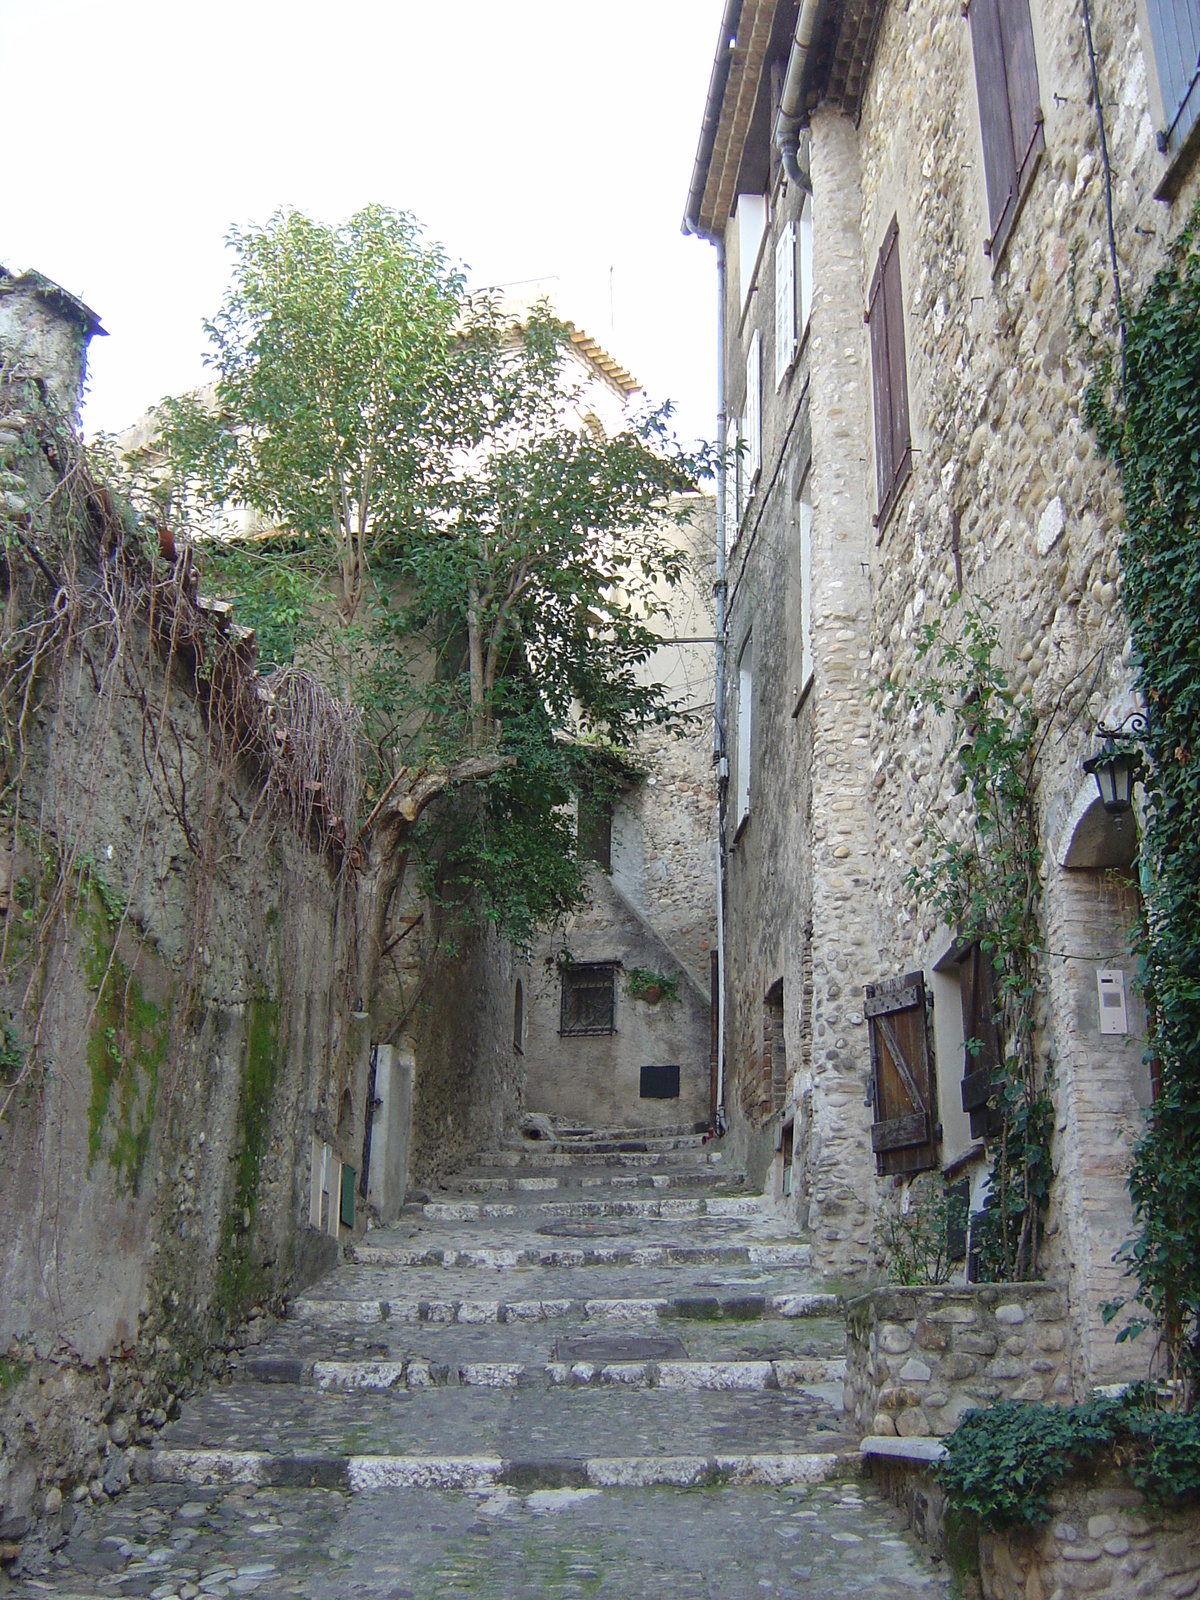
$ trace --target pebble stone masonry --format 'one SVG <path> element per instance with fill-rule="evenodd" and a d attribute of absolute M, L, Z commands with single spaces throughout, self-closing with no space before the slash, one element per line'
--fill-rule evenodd
<path fill-rule="evenodd" d="M 23 1597 L 145 1597 L 359 1595 L 414 1600 L 458 1593 L 526 1600 L 585 1595 L 740 1600 L 776 1595 L 907 1597 L 941 1591 L 946 1578 L 906 1536 L 883 1498 L 858 1478 L 858 1435 L 842 1410 L 844 1319 L 838 1293 L 812 1271 L 810 1247 L 788 1236 L 711 1147 L 693 1135 L 625 1135 L 505 1148 L 480 1159 L 426 1203 L 407 1205 L 397 1225 L 358 1237 L 335 1270 L 293 1303 L 285 1321 L 257 1323 L 229 1382 L 202 1389 L 144 1450 L 110 1448 L 106 1473 L 65 1500 L 56 1488 L 0 1593 Z"/>
<path fill-rule="evenodd" d="M 846 1405 L 862 1435 L 911 1437 L 951 1434 L 967 1411 L 988 1406 L 998 1400 L 1071 1403 L 1075 1397 L 1072 1368 L 1079 1363 L 1064 1285 L 1053 1282 L 957 1288 L 886 1288 L 855 1299 L 848 1306 Z"/>

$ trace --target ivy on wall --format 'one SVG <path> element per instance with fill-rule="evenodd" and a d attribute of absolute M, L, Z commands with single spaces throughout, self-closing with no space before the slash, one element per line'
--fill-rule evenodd
<path fill-rule="evenodd" d="M 1200 207 L 1169 249 L 1167 258 L 1136 307 L 1126 307 L 1124 351 L 1100 358 L 1085 397 L 1085 415 L 1120 473 L 1127 516 L 1121 554 L 1125 602 L 1146 718 L 1141 876 L 1144 899 L 1141 966 L 1160 1091 L 1135 1152 L 1129 1181 L 1137 1229 L 1125 1252 L 1145 1318 L 1130 1331 L 1149 1325 L 1157 1332 L 1184 1409 L 1192 1409 L 1200 1388 L 1200 624 Z"/>
<path fill-rule="evenodd" d="M 1035 1049 L 1035 1012 L 1042 984 L 1039 868 L 1042 859 L 1037 816 L 1035 770 L 1041 739 L 1029 697 L 1015 694 L 999 659 L 1000 640 L 986 602 L 979 601 L 956 617 L 949 614 L 924 627 L 918 649 L 924 670 L 906 698 L 910 711 L 948 716 L 956 764 L 955 791 L 966 803 L 958 809 L 947 801 L 934 806 L 923 827 L 924 854 L 906 876 L 907 887 L 954 931 L 963 947 L 977 943 L 991 967 L 1003 1043 L 1002 1059 L 993 1065 L 989 1105 L 996 1113 L 997 1131 L 989 1136 L 992 1171 L 985 1206 L 971 1226 L 982 1277 L 998 1282 L 1036 1279 L 1043 1217 L 1053 1175 L 1050 1150 L 1054 1113 Z M 983 1040 L 967 1039 L 966 1048 L 976 1059 L 983 1054 Z"/>
<path fill-rule="evenodd" d="M 969 1412 L 945 1442 L 947 1457 L 933 1469 L 957 1511 L 976 1514 L 986 1527 L 1049 1521 L 1051 1492 L 1068 1474 L 1114 1466 L 1154 1504 L 1167 1504 L 1200 1492 L 1200 1430 L 1194 1417 L 1173 1416 L 1154 1409 L 1138 1391 L 1117 1400 L 1101 1397 L 1068 1407 L 1003 1401 L 987 1409 Z"/>

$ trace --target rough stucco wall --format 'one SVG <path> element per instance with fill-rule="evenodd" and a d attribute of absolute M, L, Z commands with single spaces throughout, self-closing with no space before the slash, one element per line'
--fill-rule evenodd
<path fill-rule="evenodd" d="M 43 717 L 44 747 L 31 764 L 27 803 L 43 802 L 47 825 L 71 817 L 81 830 L 80 847 L 130 909 L 116 950 L 158 1012 L 166 1048 L 151 1113 L 148 1070 L 140 1058 L 130 1121 L 148 1125 L 148 1143 L 139 1174 L 111 1163 L 121 1090 L 113 1087 L 106 1116 L 96 1122 L 95 1050 L 105 1019 L 95 1014 L 99 905 L 96 894 L 70 918 L 68 941 L 51 955 L 42 1041 L 52 1071 L 0 1128 L 0 1345 L 32 1372 L 6 1396 L 0 1423 L 8 1480 L 18 1498 L 4 1513 L 18 1526 L 28 1511 L 27 1425 L 37 1429 L 37 1472 L 67 1481 L 90 1477 L 110 1435 L 99 1421 L 103 1407 L 122 1441 L 137 1436 L 167 1396 L 221 1366 L 230 1323 L 309 1280 L 330 1263 L 333 1245 L 306 1228 L 310 1136 L 329 1082 L 331 1019 L 340 1006 L 332 887 L 325 863 L 287 835 L 252 828 L 237 847 L 253 805 L 249 793 L 215 779 L 212 859 L 203 874 L 143 757 L 137 698 L 121 697 L 101 748 L 90 743 L 100 716 L 86 674 L 67 674 L 78 700 Z M 202 826 L 208 739 L 189 694 L 172 689 L 169 702 L 195 825 Z M 14 942 L 0 1006 L 18 1012 L 27 972 Z M 193 939 L 199 946 L 198 989 L 185 1023 L 179 1014 Z M 266 1119 L 258 1161 L 242 1164 L 248 1112 Z M 241 1272 L 228 1247 L 235 1238 L 245 1245 Z M 197 923 L 196 893 L 202 881 L 206 912 Z M 89 1156 L 89 1134 L 99 1131 L 99 1150 Z"/>
<path fill-rule="evenodd" d="M 407 1034 L 415 1054 L 411 1181 L 425 1185 L 458 1168 L 477 1150 L 498 1148 L 505 1134 L 514 1131 L 524 1100 L 524 1065 L 513 1049 L 513 996 L 517 975 L 529 976 L 510 945 L 490 928 L 465 928 L 447 937 L 448 948 L 440 949 L 422 996 L 409 1021 Z"/>
<path fill-rule="evenodd" d="M 709 953 L 715 946 L 717 787 L 713 758 L 712 720 L 715 664 L 715 604 L 713 594 L 715 566 L 715 502 L 709 496 L 693 496 L 688 520 L 672 532 L 685 560 L 681 583 L 660 596 L 671 609 L 654 623 L 657 631 L 672 642 L 655 651 L 638 673 L 641 679 L 664 684 L 672 705 L 688 719 L 674 730 L 651 730 L 639 740 L 635 758 L 645 775 L 615 806 L 612 839 L 612 880 L 704 989 L 709 987 Z"/>
<path fill-rule="evenodd" d="M 1119 599 L 1120 496 L 1114 472 L 1099 459 L 1082 417 L 1083 353 L 1073 334 L 1070 259 L 1078 255 L 1081 305 L 1096 274 L 1110 282 L 1097 128 L 1083 30 L 1074 7 L 1031 0 L 1047 149 L 995 276 L 983 249 L 987 221 L 970 25 L 947 0 L 922 0 L 884 13 L 860 128 L 863 191 L 860 295 L 864 303 L 880 240 L 894 212 L 899 220 L 914 458 L 914 472 L 875 552 L 871 751 L 876 775 L 877 893 L 883 920 L 885 977 L 927 963 L 933 922 L 903 886 L 906 867 L 919 849 L 921 823 L 952 780 L 944 727 L 884 713 L 885 696 L 913 682 L 920 625 L 940 612 L 956 582 L 949 538 L 951 509 L 959 513 L 965 591 L 992 604 L 1012 682 L 1057 729 L 1040 754 L 1038 795 L 1045 846 L 1079 792 L 1096 722 L 1129 709 L 1128 641 Z M 1089 1371 L 1097 1381 L 1130 1375 L 1143 1359 L 1101 1327 L 1099 1305 L 1121 1289 L 1110 1256 L 1131 1222 L 1123 1175 L 1146 1095 L 1137 1006 L 1132 1006 L 1130 1039 L 1100 1040 L 1094 967 L 1134 967 L 1126 951 L 1136 899 L 1104 872 L 1071 872 L 1050 851 L 1044 872 L 1048 980 L 1039 1041 L 1056 1105 L 1056 1184 L 1045 1270 L 1070 1276 Z M 1142 43 L 1132 3 L 1102 0 L 1095 23 L 1114 177 L 1114 218 L 1126 293 L 1142 284 L 1161 260 L 1162 242 L 1187 216 L 1189 197 L 1166 207 L 1152 196 L 1164 163 L 1155 151 Z M 873 445 L 866 417 L 861 455 L 873 504 Z M 1075 721 L 1059 707 L 1091 687 Z"/>
<path fill-rule="evenodd" d="M 529 1112 L 543 1112 L 582 1126 L 644 1128 L 710 1125 L 710 1015 L 707 995 L 684 973 L 679 978 L 679 1001 L 650 1004 L 625 995 L 622 972 L 616 977 L 616 1033 L 601 1037 L 560 1037 L 561 979 L 554 963 L 564 943 L 575 961 L 621 961 L 626 971 L 633 967 L 670 973 L 676 969 L 670 951 L 598 868 L 592 874 L 590 903 L 568 921 L 561 935 L 540 940 L 524 978 L 526 1102 Z M 679 1099 L 640 1099 L 640 1067 L 648 1064 L 681 1066 Z"/>

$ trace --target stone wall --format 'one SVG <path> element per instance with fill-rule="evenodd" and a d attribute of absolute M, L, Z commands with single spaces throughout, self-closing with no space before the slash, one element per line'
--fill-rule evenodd
<path fill-rule="evenodd" d="M 1046 1600 L 1081 1592 L 1103 1600 L 1184 1600 L 1200 1591 L 1200 1507 L 1193 1501 L 1166 1508 L 1148 1506 L 1143 1495 L 1118 1477 L 1104 1479 L 1068 1481 L 1051 1499 L 1052 1521 L 1045 1527 L 979 1533 L 979 1570 L 984 1600 Z"/>
<path fill-rule="evenodd" d="M 1080 1380 L 1080 1362 L 1064 1284 L 1043 1283 L 933 1288 L 881 1288 L 849 1302 L 847 1310 L 847 1366 L 844 1403 L 861 1435 L 912 1437 L 943 1436 L 953 1431 L 967 1411 L 1002 1400 L 1073 1402 Z"/>
<path fill-rule="evenodd" d="M 564 929 L 538 942 L 524 975 L 525 1030 L 522 1043 L 526 1108 L 574 1126 L 644 1128 L 708 1127 L 710 1119 L 710 997 L 602 870 L 593 869 L 588 904 L 567 919 Z M 560 1033 L 562 979 L 555 960 L 564 945 L 575 962 L 621 962 L 616 978 L 615 1032 L 599 1036 L 565 1036 Z M 626 994 L 626 972 L 636 967 L 678 976 L 678 1000 L 662 998 L 653 1004 Z M 641 1098 L 641 1069 L 645 1065 L 676 1065 L 681 1069 L 679 1098 Z"/>
<path fill-rule="evenodd" d="M 963 1600 L 1054 1600 L 1080 1593 L 1111 1600 L 1184 1600 L 1200 1591 L 1200 1511 L 1194 1499 L 1162 1507 L 1149 1506 L 1141 1493 L 1117 1474 L 1068 1479 L 1049 1498 L 1051 1521 L 1035 1527 L 980 1529 L 975 1519 L 956 1517 L 949 1512 L 944 1491 L 927 1470 L 884 1458 L 873 1458 L 868 1469 L 872 1481 L 899 1509 L 915 1536 L 950 1567 Z"/>

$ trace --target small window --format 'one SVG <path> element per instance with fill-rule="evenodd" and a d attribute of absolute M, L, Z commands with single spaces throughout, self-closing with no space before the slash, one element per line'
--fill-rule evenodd
<path fill-rule="evenodd" d="M 745 448 L 743 500 L 747 499 L 752 495 L 760 473 L 762 457 L 761 396 L 761 331 L 756 328 L 752 334 L 746 360 L 746 396 L 742 427 Z"/>
<path fill-rule="evenodd" d="M 985 247 L 996 268 L 1045 146 L 1029 0 L 969 0 L 969 15 L 975 68 L 989 212 L 990 236 Z M 1194 70 L 1196 51 L 1193 44 L 1190 70 Z"/>
<path fill-rule="evenodd" d="M 796 279 L 796 225 L 790 221 L 783 225 L 775 248 L 775 382 L 778 391 L 791 369 L 797 350 Z"/>
<path fill-rule="evenodd" d="M 813 508 L 807 497 L 803 496 L 799 504 L 800 574 L 800 694 L 804 694 L 812 680 L 814 667 L 812 631 L 812 530 Z"/>
<path fill-rule="evenodd" d="M 759 251 L 767 226 L 767 196 L 759 194 L 743 194 L 738 197 L 736 212 L 738 235 L 740 286 L 740 310 L 744 310 L 755 283 L 754 275 Z"/>
<path fill-rule="evenodd" d="M 515 986 L 513 1028 L 513 1048 L 516 1053 L 523 1055 L 524 1029 L 523 984 L 518 978 Z"/>
<path fill-rule="evenodd" d="M 749 815 L 750 803 L 753 677 L 753 640 L 748 638 L 739 657 L 738 674 L 738 708 L 736 754 L 736 826 L 740 828 Z"/>
<path fill-rule="evenodd" d="M 783 981 L 779 978 L 768 992 L 764 1000 L 763 1017 L 763 1052 L 762 1073 L 764 1085 L 769 1085 L 771 1111 L 779 1111 L 783 1106 L 787 1096 L 787 1063 L 785 1037 Z"/>
<path fill-rule="evenodd" d="M 883 241 L 871 287 L 868 310 L 871 349 L 878 497 L 877 526 L 882 529 L 911 468 L 911 447 L 902 290 L 897 220 L 893 218 Z"/>
<path fill-rule="evenodd" d="M 742 502 L 739 490 L 740 462 L 739 457 L 739 426 L 736 417 L 728 420 L 726 438 L 725 517 L 725 538 L 727 554 L 733 550 L 737 543 Z"/>
<path fill-rule="evenodd" d="M 799 313 L 800 335 L 801 340 L 810 322 L 813 293 L 813 212 L 811 195 L 806 195 L 802 205 L 799 222 Z"/>
<path fill-rule="evenodd" d="M 1164 126 L 1158 133 L 1159 148 L 1172 158 L 1180 152 L 1200 117 L 1200 0 L 1145 0 L 1150 30 L 1153 61 L 1160 93 Z"/>
<path fill-rule="evenodd" d="M 617 962 L 574 963 L 563 968 L 560 1033 L 567 1036 L 597 1036 L 615 1034 L 615 983 Z"/>
<path fill-rule="evenodd" d="M 962 1110 L 969 1114 L 972 1138 L 992 1138 L 1001 1132 L 1003 1115 L 994 1102 L 994 1073 L 1003 1060 L 1002 1037 L 995 998 L 995 985 L 991 961 L 977 942 L 969 948 L 959 964 L 959 974 L 965 1046 L 961 1098 Z"/>
<path fill-rule="evenodd" d="M 864 987 L 863 1013 L 868 1025 L 871 1068 L 868 1099 L 873 1106 L 872 1146 L 880 1175 L 908 1174 L 936 1167 L 939 1132 L 933 1114 L 937 1099 L 933 1061 L 928 1046 L 924 978 L 918 971 L 899 979 Z"/>

